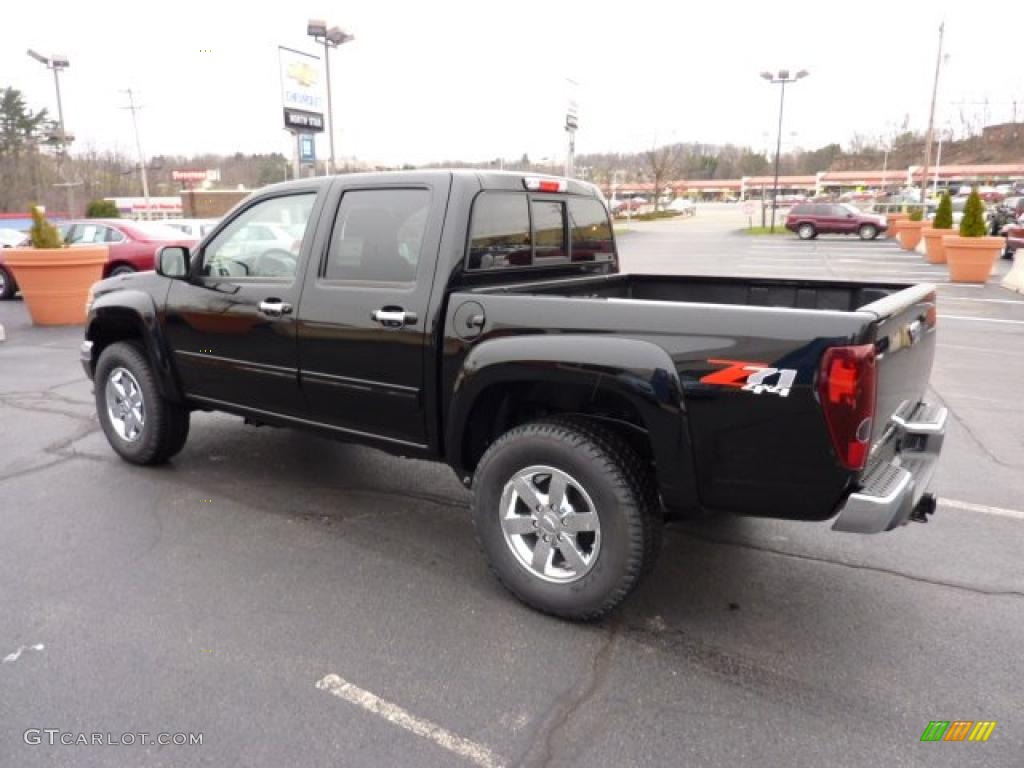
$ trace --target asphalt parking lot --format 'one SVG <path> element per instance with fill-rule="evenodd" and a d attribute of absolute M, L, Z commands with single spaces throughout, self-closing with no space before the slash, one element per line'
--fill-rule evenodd
<path fill-rule="evenodd" d="M 695 218 L 633 225 L 620 241 L 625 270 L 938 282 L 940 335 L 932 391 L 953 413 L 936 487 L 941 500 L 933 521 L 870 537 L 833 533 L 826 525 L 729 518 L 669 528 L 658 568 L 621 611 L 602 624 L 580 626 L 538 615 L 510 598 L 490 575 L 474 542 L 465 491 L 448 469 L 284 430 L 251 427 L 232 417 L 196 413 L 185 452 L 165 467 L 147 470 L 122 463 L 107 446 L 94 417 L 90 389 L 76 361 L 80 329 L 33 329 L 21 301 L 0 304 L 0 471 L 0 766 L 182 766 L 680 766 L 1020 766 L 1024 752 L 1024 655 L 1024 406 L 1024 297 L 997 286 L 962 287 L 890 242 L 835 238 L 746 237 L 738 207 L 706 205 Z M 202 733 L 202 745 L 26 745 L 25 729 L 55 729 L 70 733 Z M 931 720 L 996 720 L 988 743 L 920 743 Z"/>

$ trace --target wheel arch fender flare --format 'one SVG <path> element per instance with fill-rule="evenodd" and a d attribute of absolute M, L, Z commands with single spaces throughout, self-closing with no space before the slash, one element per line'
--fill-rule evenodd
<path fill-rule="evenodd" d="M 445 441 L 446 460 L 460 472 L 463 467 L 462 447 L 476 404 L 492 388 L 518 384 L 583 384 L 596 396 L 607 392 L 628 401 L 643 422 L 657 470 L 658 484 L 666 504 L 687 507 L 697 506 L 695 471 L 680 378 L 671 358 L 665 350 L 650 341 L 586 334 L 529 334 L 485 340 L 473 347 L 457 373 L 446 418 Z"/>
<path fill-rule="evenodd" d="M 97 298 L 92 305 L 86 323 L 85 338 L 94 344 L 92 361 L 94 370 L 100 353 L 105 346 L 120 340 L 136 338 L 140 340 L 153 367 L 162 395 L 176 402 L 182 401 L 182 391 L 174 370 L 169 347 L 162 329 L 157 308 L 153 298 L 146 292 L 135 290 L 121 290 Z"/>

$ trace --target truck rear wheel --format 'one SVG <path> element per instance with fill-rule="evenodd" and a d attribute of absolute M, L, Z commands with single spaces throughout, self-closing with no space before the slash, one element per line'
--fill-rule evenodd
<path fill-rule="evenodd" d="M 184 406 L 170 401 L 162 396 L 148 359 L 140 346 L 132 342 L 117 342 L 104 349 L 97 363 L 95 377 L 95 399 L 99 421 L 111 447 L 125 460 L 133 464 L 150 465 L 162 463 L 180 451 L 187 438 L 189 427 L 189 410 Z"/>
<path fill-rule="evenodd" d="M 594 620 L 608 613 L 626 597 L 653 565 L 660 540 L 662 518 L 650 474 L 638 455 L 615 434 L 586 421 L 552 419 L 530 423 L 509 431 L 490 446 L 477 467 L 474 484 L 473 513 L 478 539 L 493 572 L 506 588 L 528 605 L 546 613 L 575 620 Z"/>

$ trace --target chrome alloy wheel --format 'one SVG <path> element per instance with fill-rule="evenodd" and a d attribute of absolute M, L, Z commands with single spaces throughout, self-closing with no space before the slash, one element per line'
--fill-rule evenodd
<path fill-rule="evenodd" d="M 601 540 L 599 519 L 593 502 L 581 484 L 565 472 L 549 466 L 535 465 L 520 470 L 505 484 L 500 503 L 501 526 L 506 543 L 519 562 L 533 575 L 545 581 L 564 584 L 579 580 L 593 568 L 599 554 Z"/>
<path fill-rule="evenodd" d="M 138 439 L 142 432 L 146 418 L 145 406 L 139 385 L 132 373 L 123 367 L 117 367 L 108 376 L 105 388 L 105 396 L 108 416 L 113 427 L 119 437 L 127 442 L 133 442 Z"/>

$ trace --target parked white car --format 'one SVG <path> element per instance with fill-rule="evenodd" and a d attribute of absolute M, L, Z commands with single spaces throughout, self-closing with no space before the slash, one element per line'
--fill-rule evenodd
<path fill-rule="evenodd" d="M 693 216 L 696 212 L 696 206 L 694 202 L 687 198 L 676 198 L 668 204 L 667 209 L 685 216 Z"/>
<path fill-rule="evenodd" d="M 202 239 L 218 223 L 219 219 L 168 219 L 161 222 L 162 223 L 184 232 L 187 236 L 198 240 Z"/>

